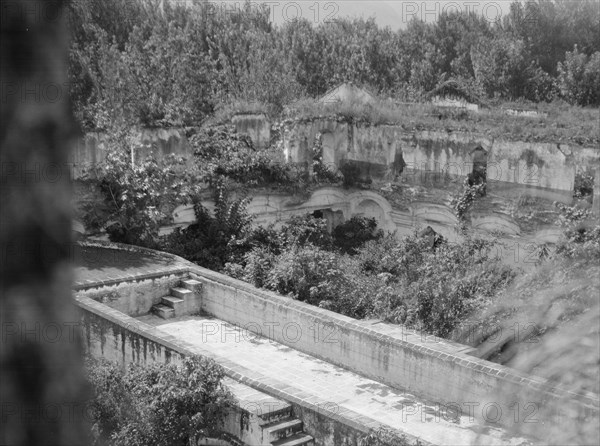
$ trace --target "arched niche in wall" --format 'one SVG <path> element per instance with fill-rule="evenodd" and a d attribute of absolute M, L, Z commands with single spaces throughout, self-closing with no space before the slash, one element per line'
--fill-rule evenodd
<path fill-rule="evenodd" d="M 375 201 L 371 199 L 365 199 L 358 204 L 355 209 L 354 215 L 361 216 L 368 218 L 375 218 L 377 221 L 379 226 L 383 225 L 385 218 L 385 213 L 383 208 Z"/>

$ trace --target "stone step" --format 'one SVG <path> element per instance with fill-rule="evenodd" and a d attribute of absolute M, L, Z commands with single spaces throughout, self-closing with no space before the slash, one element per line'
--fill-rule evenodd
<path fill-rule="evenodd" d="M 259 425 L 264 426 L 270 425 L 283 420 L 293 417 L 292 406 L 288 404 L 284 406 L 276 409 L 272 409 L 263 413 L 258 413 L 259 419 L 260 417 Z M 261 409 L 262 412 L 262 406 Z"/>
<path fill-rule="evenodd" d="M 189 290 L 194 291 L 199 291 L 202 286 L 202 282 L 199 281 L 194 279 L 189 279 L 187 280 L 182 280 L 181 283 L 182 287 Z"/>
<path fill-rule="evenodd" d="M 184 300 L 177 297 L 171 296 L 163 296 L 161 299 L 161 303 L 173 309 L 175 317 L 183 316 L 186 312 L 186 306 Z"/>
<path fill-rule="evenodd" d="M 163 319 L 170 319 L 175 317 L 175 311 L 174 309 L 163 304 L 157 304 L 152 307 L 152 312 L 158 316 Z"/>
<path fill-rule="evenodd" d="M 185 299 L 187 296 L 191 296 L 194 292 L 190 290 L 185 288 L 176 287 L 170 289 L 171 293 L 171 295 L 181 299 Z"/>
<path fill-rule="evenodd" d="M 314 446 L 314 440 L 312 436 L 303 433 L 299 433 L 290 437 L 281 439 L 271 443 L 272 446 Z"/>
<path fill-rule="evenodd" d="M 186 302 L 182 299 L 177 297 L 171 296 L 163 296 L 161 299 L 162 303 L 167 306 L 172 308 L 176 308 L 178 305 L 182 305 Z"/>
<path fill-rule="evenodd" d="M 297 418 L 289 418 L 273 422 L 262 426 L 263 430 L 267 431 L 268 435 L 268 440 L 271 442 L 276 441 L 283 438 L 287 438 L 302 432 L 303 426 L 303 422 Z"/>

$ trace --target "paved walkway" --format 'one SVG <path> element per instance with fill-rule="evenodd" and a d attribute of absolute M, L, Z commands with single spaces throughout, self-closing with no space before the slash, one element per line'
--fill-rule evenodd
<path fill-rule="evenodd" d="M 468 415 L 459 416 L 444 409 L 418 400 L 413 396 L 310 356 L 278 343 L 233 326 L 225 322 L 207 317 L 195 316 L 184 316 L 176 319 L 164 320 L 152 315 L 146 315 L 139 319 L 200 349 L 211 353 L 213 357 L 228 360 L 261 374 L 273 381 L 283 382 L 289 388 L 297 389 L 331 403 L 330 408 L 335 407 L 347 409 L 381 423 L 436 444 L 459 445 L 475 445 L 522 444 L 525 439 L 508 435 L 506 431 L 490 426 L 482 426 L 470 421 Z"/>
<path fill-rule="evenodd" d="M 75 288 L 95 282 L 113 282 L 123 280 L 129 280 L 149 275 L 169 272 L 176 273 L 185 269 L 188 265 L 178 258 L 167 253 L 149 250 L 133 246 L 121 245 L 117 248 L 106 242 L 89 241 L 85 244 L 74 244 L 71 255 L 75 276 Z"/>

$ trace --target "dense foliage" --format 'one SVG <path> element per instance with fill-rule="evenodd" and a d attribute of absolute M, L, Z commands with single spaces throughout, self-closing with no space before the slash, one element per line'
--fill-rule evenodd
<path fill-rule="evenodd" d="M 88 359 L 86 366 L 88 378 L 94 388 L 89 413 L 93 425 L 94 445 L 110 444 L 117 446 L 145 446 L 174 445 L 187 446 L 193 442 L 206 437 L 216 437 L 220 435 L 224 414 L 233 402 L 232 395 L 223 386 L 221 381 L 224 376 L 222 369 L 211 360 L 199 358 L 185 358 L 181 365 L 165 364 L 147 366 L 131 365 L 125 372 L 115 363 Z"/>
<path fill-rule="evenodd" d="M 515 273 L 498 259 L 492 258 L 492 243 L 481 240 L 469 240 L 456 245 L 443 242 L 432 247 L 429 239 L 415 234 L 400 241 L 393 235 L 383 236 L 373 220 L 356 217 L 335 229 L 332 236 L 327 233 L 325 220 L 307 216 L 294 219 L 278 231 L 271 228 L 257 230 L 246 246 L 252 248 L 241 257 L 227 263 L 224 271 L 229 275 L 294 298 L 356 318 L 375 317 L 421 329 L 430 333 L 446 337 L 461 325 L 471 313 L 490 304 L 496 294 L 512 281 Z M 352 231 L 357 238 L 348 236 Z"/>
<path fill-rule="evenodd" d="M 419 446 L 423 444 L 417 439 L 413 441 L 408 440 L 405 435 L 400 434 L 390 430 L 389 428 L 381 427 L 376 430 L 372 430 L 363 436 L 359 441 L 359 446 L 412 446 L 410 445 Z"/>
<path fill-rule="evenodd" d="M 207 268 L 215 270 L 221 270 L 226 262 L 235 255 L 237 249 L 237 241 L 249 231 L 252 219 L 245 209 L 249 200 L 245 198 L 232 199 L 221 183 L 216 186 L 214 194 L 215 204 L 214 212 L 210 212 L 207 208 L 202 205 L 198 197 L 194 197 L 194 211 L 196 218 L 196 222 L 184 229 L 176 228 L 174 232 L 160 240 L 162 249 L 176 254 Z"/>
<path fill-rule="evenodd" d="M 171 154 L 160 159 L 152 154 L 140 158 L 134 154 L 143 148 L 130 133 L 116 130 L 106 142 L 108 148 L 106 158 L 87 173 L 87 178 L 95 184 L 101 193 L 102 202 L 91 201 L 84 209 L 84 220 L 87 227 L 93 230 L 105 228 L 111 241 L 154 247 L 158 246 L 159 228 L 161 224 L 168 223 L 171 212 L 177 205 L 185 202 L 198 191 L 197 175 L 193 166 L 188 166 L 184 158 Z"/>
<path fill-rule="evenodd" d="M 185 2 L 152 0 L 106 1 L 83 0 L 70 3 L 72 40 L 70 55 L 71 95 L 77 115 L 86 128 L 104 129 L 117 114 L 143 125 L 156 126 L 175 126 L 197 124 L 211 114 L 219 104 L 243 101 L 267 104 L 267 109 L 277 111 L 296 98 L 320 95 L 344 80 L 370 86 L 376 93 L 402 100 L 416 100 L 448 89 L 459 92 L 472 100 L 500 97 L 506 100 L 525 99 L 539 102 L 561 97 L 572 103 L 599 105 L 600 48 L 599 11 L 595 1 L 536 0 L 524 3 L 514 2 L 508 14 L 495 23 L 473 13 L 442 12 L 433 24 L 415 20 L 399 31 L 380 28 L 373 20 L 337 18 L 314 26 L 303 18 L 277 27 L 270 23 L 269 8 L 246 3 L 237 12 L 216 8 L 212 2 Z"/>
<path fill-rule="evenodd" d="M 285 164 L 281 152 L 272 148 L 264 149 L 255 148 L 250 137 L 236 133 L 235 129 L 231 126 L 220 125 L 202 128 L 188 140 L 193 150 L 195 161 L 201 171 L 202 178 L 211 185 L 221 181 L 224 177 L 247 186 L 283 185 L 290 184 L 294 179 L 292 166 Z"/>

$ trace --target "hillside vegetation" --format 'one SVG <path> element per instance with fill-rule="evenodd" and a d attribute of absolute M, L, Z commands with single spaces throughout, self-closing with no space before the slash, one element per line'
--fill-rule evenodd
<path fill-rule="evenodd" d="M 594 0 L 513 2 L 510 13 L 494 24 L 473 13 L 442 13 L 433 24 L 413 19 L 405 30 L 393 31 L 381 28 L 372 20 L 341 18 L 314 26 L 304 19 L 277 26 L 270 24 L 268 8 L 247 3 L 235 13 L 212 7 L 210 2 L 187 2 L 148 0 L 108 1 L 83 0 L 70 3 L 71 46 L 70 55 L 70 91 L 76 114 L 84 129 L 108 129 L 120 121 L 143 126 L 196 126 L 231 104 L 246 104 L 245 108 L 279 115 L 284 106 L 301 99 L 310 100 L 345 81 L 366 86 L 375 94 L 393 102 L 423 102 L 436 93 L 452 93 L 492 107 L 507 101 L 524 101 L 518 109 L 561 99 L 562 105 L 532 106 L 548 113 L 547 119 L 522 120 L 523 135 L 591 138 L 597 113 L 565 105 L 592 106 L 600 105 L 600 31 L 597 25 L 600 13 Z M 505 115 L 499 123 L 496 115 L 485 112 L 474 117 L 449 116 L 442 126 L 489 129 L 519 135 L 518 123 Z M 428 115 L 402 106 L 391 113 L 381 104 L 374 112 L 376 121 L 399 120 L 410 126 L 415 116 Z M 423 119 L 423 125 L 440 118 L 437 112 Z"/>

